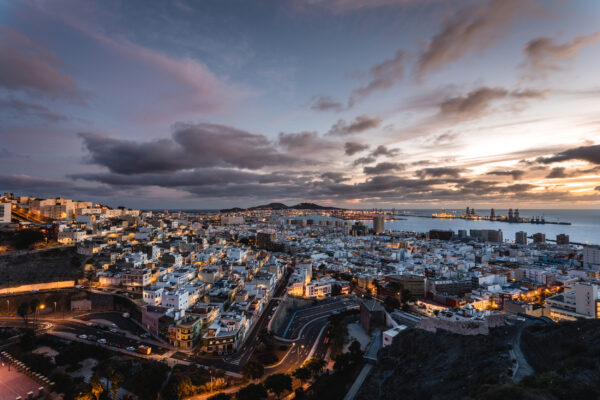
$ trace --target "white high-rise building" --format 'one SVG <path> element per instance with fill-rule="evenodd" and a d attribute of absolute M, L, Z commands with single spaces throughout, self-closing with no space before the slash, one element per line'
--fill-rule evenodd
<path fill-rule="evenodd" d="M 373 227 L 374 231 L 376 234 L 380 234 L 385 232 L 385 217 L 383 216 L 378 215 L 373 217 Z"/>
<path fill-rule="evenodd" d="M 11 206 L 12 208 L 12 203 L 0 203 L 0 223 L 10 223 L 11 221 L 11 215 L 12 211 Z"/>
<path fill-rule="evenodd" d="M 583 263 L 585 268 L 596 270 L 600 270 L 600 246 L 585 246 L 583 252 Z"/>
<path fill-rule="evenodd" d="M 546 299 L 546 305 L 550 307 L 550 317 L 555 320 L 575 320 L 579 318 L 598 318 L 600 315 L 600 300 L 598 297 L 598 286 L 590 283 L 579 282 L 568 288 L 561 294 L 550 297 Z"/>

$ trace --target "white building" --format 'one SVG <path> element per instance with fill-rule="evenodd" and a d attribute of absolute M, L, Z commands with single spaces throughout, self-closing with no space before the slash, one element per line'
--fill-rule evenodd
<path fill-rule="evenodd" d="M 164 291 L 162 294 L 162 307 L 173 308 L 176 310 L 186 310 L 189 306 L 189 295 L 187 291 L 183 290 L 177 290 L 173 291 Z"/>
<path fill-rule="evenodd" d="M 144 288 L 143 293 L 143 299 L 144 303 L 149 305 L 158 306 L 162 304 L 162 298 L 164 291 L 164 287 L 152 286 Z"/>
<path fill-rule="evenodd" d="M 583 252 L 583 263 L 585 268 L 596 270 L 600 270 L 600 246 L 585 246 Z"/>
<path fill-rule="evenodd" d="M 564 293 L 553 296 L 546 299 L 546 305 L 550 307 L 550 317 L 555 320 L 569 320 L 573 321 L 579 318 L 598 318 L 600 315 L 600 301 L 598 297 L 598 286 L 588 283 L 579 282 L 565 290 Z"/>
<path fill-rule="evenodd" d="M 0 203 L 0 223 L 10 223 L 11 221 L 11 215 L 12 211 L 11 206 L 12 208 L 12 203 Z"/>

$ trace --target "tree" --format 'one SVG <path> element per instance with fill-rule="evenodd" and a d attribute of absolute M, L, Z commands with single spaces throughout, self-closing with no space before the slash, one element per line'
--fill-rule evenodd
<path fill-rule="evenodd" d="M 386 310 L 386 311 L 391 312 L 400 307 L 400 303 L 399 301 L 396 297 L 392 296 L 387 296 L 384 300 L 384 306 Z"/>
<path fill-rule="evenodd" d="M 117 371 L 113 371 L 109 378 L 110 380 L 111 385 L 110 386 L 110 390 L 113 395 L 113 400 L 116 400 L 116 396 L 121 384 L 123 380 L 123 376 L 118 372 Z"/>
<path fill-rule="evenodd" d="M 212 396 L 207 399 L 209 400 L 231 400 L 231 396 L 229 394 L 223 393 L 219 393 L 217 394 Z"/>
<path fill-rule="evenodd" d="M 191 380 L 188 376 L 176 375 L 172 375 L 169 381 L 165 390 L 165 398 L 172 400 L 181 400 L 186 397 L 190 396 L 194 394 L 194 387 Z"/>
<path fill-rule="evenodd" d="M 304 389 L 301 387 L 299 387 L 295 390 L 294 395 L 294 399 L 300 400 L 306 398 L 306 395 Z"/>
<path fill-rule="evenodd" d="M 301 381 L 302 385 L 303 384 L 308 380 L 310 379 L 312 374 L 310 370 L 306 367 L 300 367 L 295 370 L 292 375 L 296 378 Z"/>
<path fill-rule="evenodd" d="M 19 231 L 15 234 L 14 243 L 15 247 L 20 250 L 27 249 L 31 248 L 37 243 L 44 241 L 44 236 L 42 232 L 38 230 L 28 229 Z"/>
<path fill-rule="evenodd" d="M 351 355 L 353 362 L 358 362 L 362 359 L 363 353 L 360 343 L 356 340 L 354 340 L 351 344 L 349 348 L 349 354 Z"/>
<path fill-rule="evenodd" d="M 318 375 L 327 364 L 325 360 L 313 357 L 313 358 L 308 359 L 304 364 L 304 368 L 305 367 L 314 375 Z"/>
<path fill-rule="evenodd" d="M 26 329 L 28 325 L 29 305 L 27 302 L 22 302 L 19 306 L 17 310 L 18 315 L 22 317 L 24 321 Z"/>
<path fill-rule="evenodd" d="M 40 305 L 40 300 L 36 298 L 35 298 L 31 300 L 29 305 L 30 307 L 31 312 L 33 313 L 34 323 L 34 331 L 37 327 L 37 312 Z"/>
<path fill-rule="evenodd" d="M 277 396 L 278 400 L 282 393 L 287 390 L 292 391 L 292 379 L 289 375 L 281 373 L 277 373 L 279 374 L 274 374 L 267 377 L 264 384 L 266 389 L 267 389 Z"/>
<path fill-rule="evenodd" d="M 261 363 L 254 361 L 249 361 L 241 368 L 242 375 L 247 379 L 257 379 L 261 378 L 264 374 L 264 367 Z"/>
<path fill-rule="evenodd" d="M 104 391 L 104 388 L 98 375 L 93 375 L 90 379 L 89 383 L 90 387 L 91 394 L 95 397 L 96 400 L 99 400 L 101 395 Z"/>
<path fill-rule="evenodd" d="M 258 400 L 265 399 L 269 396 L 265 388 L 262 384 L 249 384 L 237 392 L 236 397 L 237 400 Z"/>

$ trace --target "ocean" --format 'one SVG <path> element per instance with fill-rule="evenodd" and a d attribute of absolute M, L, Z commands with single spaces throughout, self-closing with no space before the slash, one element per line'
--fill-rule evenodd
<path fill-rule="evenodd" d="M 525 231 L 529 237 L 535 233 L 544 233 L 547 240 L 555 240 L 558 234 L 568 234 L 571 242 L 586 244 L 600 244 L 600 210 L 589 210 L 519 209 L 520 216 L 524 218 L 540 217 L 549 222 L 570 222 L 571 225 L 518 223 L 510 223 L 495 221 L 452 219 L 422 218 L 429 217 L 434 213 L 439 213 L 441 209 L 396 209 L 399 220 L 386 220 L 385 229 L 395 231 L 427 232 L 432 229 L 451 230 L 455 232 L 459 230 L 482 229 L 502 230 L 504 239 L 513 241 L 517 231 Z M 307 215 L 302 217 L 292 217 L 318 220 L 331 218 L 319 215 Z M 459 215 L 463 214 L 465 209 L 446 209 L 447 213 Z M 490 209 L 475 210 L 480 217 L 489 216 Z M 507 209 L 495 209 L 496 216 L 509 214 Z M 373 222 L 365 219 L 364 224 L 371 227 Z"/>
<path fill-rule="evenodd" d="M 588 244 L 600 244 L 600 210 L 558 210 L 546 209 L 542 210 L 530 209 L 519 209 L 520 216 L 526 218 L 541 217 L 550 222 L 570 222 L 572 225 L 513 223 L 479 220 L 423 218 L 417 216 L 429 216 L 433 213 L 439 213 L 441 210 L 397 210 L 398 213 L 407 214 L 415 216 L 402 215 L 398 218 L 407 218 L 404 220 L 386 221 L 386 230 L 426 232 L 432 229 L 452 230 L 456 232 L 461 229 L 485 229 L 502 230 L 504 239 L 514 240 L 516 231 L 525 231 L 530 236 L 535 233 L 544 233 L 547 239 L 556 239 L 556 235 L 563 233 L 569 235 L 570 241 Z M 495 209 L 495 215 L 508 215 L 508 209 Z M 489 216 L 490 210 L 475 210 L 479 216 Z M 464 213 L 463 209 L 458 210 L 446 209 L 449 214 L 455 211 L 457 215 Z M 367 225 L 372 225 L 371 221 L 365 221 Z"/>

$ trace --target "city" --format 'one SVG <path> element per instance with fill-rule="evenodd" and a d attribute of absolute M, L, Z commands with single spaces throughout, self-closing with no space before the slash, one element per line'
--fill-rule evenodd
<path fill-rule="evenodd" d="M 600 399 L 600 74 L 600 1 L 586 0 L 0 0 L 0 400 L 547 400 Z"/>
<path fill-rule="evenodd" d="M 43 199 L 6 193 L 0 198 L 5 220 L 2 231 L 7 254 L 16 254 L 2 260 L 3 286 L 0 290 L 1 322 L 8 336 L 30 326 L 37 344 L 23 353 L 5 353 L 9 363 L 29 362 L 38 385 L 69 395 L 65 382 L 86 387 L 79 377 L 98 380 L 107 356 L 155 367 L 157 376 L 171 367 L 170 379 L 145 383 L 167 398 L 193 395 L 197 399 L 239 392 L 245 382 L 261 382 L 276 395 L 307 389 L 311 378 L 318 389 L 319 373 L 309 371 L 314 359 L 322 361 L 319 370 L 331 370 L 337 383 L 356 396 L 363 381 L 345 381 L 335 375 L 373 366 L 379 349 L 392 345 L 393 339 L 409 328 L 435 333 L 442 330 L 462 335 L 489 335 L 493 327 L 516 326 L 513 341 L 517 344 L 525 326 L 600 318 L 600 245 L 570 245 L 568 235 L 558 234 L 554 243 L 547 242 L 544 233 L 517 232 L 514 238 L 503 238 L 502 230 L 431 230 L 427 232 L 393 231 L 385 228 L 390 210 L 364 210 L 360 215 L 373 214 L 372 221 L 339 219 L 340 210 L 311 205 L 302 208 L 204 212 L 179 212 L 114 209 L 89 202 L 76 202 L 65 198 Z M 506 355 L 511 359 L 503 374 L 507 380 L 519 381 L 531 367 L 516 344 Z M 116 393 L 145 398 L 145 390 L 130 382 L 129 371 L 120 369 Z M 263 380 L 271 376 L 290 376 L 280 393 Z M 29 269 L 49 268 L 55 262 L 69 264 L 44 276 L 30 274 Z M 64 361 L 55 361 L 65 352 L 64 343 L 75 343 L 83 347 Z M 6 348 L 23 341 L 18 335 L 7 338 Z M 59 365 L 68 365 L 64 374 L 51 371 Z M 45 260 L 33 258 L 45 253 L 53 255 Z M 41 364 L 32 355 L 45 359 Z"/>

